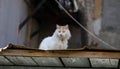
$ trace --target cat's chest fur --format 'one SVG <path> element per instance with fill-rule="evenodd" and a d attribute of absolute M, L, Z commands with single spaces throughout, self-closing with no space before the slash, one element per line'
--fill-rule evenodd
<path fill-rule="evenodd" d="M 66 40 L 59 40 L 61 39 L 55 41 L 56 45 L 57 48 L 58 46 L 58 49 L 67 49 L 68 46 L 67 45 L 68 41 Z"/>
<path fill-rule="evenodd" d="M 63 40 L 63 41 L 58 38 L 52 37 L 48 37 L 44 39 L 40 46 L 40 49 L 49 50 L 54 50 L 63 49 L 67 49 L 68 46 L 67 45 L 68 41 L 67 40 Z"/>

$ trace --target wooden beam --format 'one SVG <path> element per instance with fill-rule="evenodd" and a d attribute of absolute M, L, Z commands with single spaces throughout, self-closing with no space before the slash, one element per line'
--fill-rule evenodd
<path fill-rule="evenodd" d="M 104 0 L 93 0 L 95 1 L 94 14 L 94 18 L 98 18 L 102 16 L 102 14 L 103 2 L 102 1 Z"/>
<path fill-rule="evenodd" d="M 2 51 L 0 54 L 2 56 L 27 56 L 34 57 L 32 56 L 39 57 L 72 57 L 87 58 L 113 58 L 120 59 L 120 52 L 118 51 L 109 52 L 105 51 L 104 52 L 100 51 L 85 51 L 73 50 L 69 51 L 71 50 L 54 50 L 50 51 L 36 50 L 27 50 L 21 49 L 23 50 L 19 49 L 9 49 Z"/>

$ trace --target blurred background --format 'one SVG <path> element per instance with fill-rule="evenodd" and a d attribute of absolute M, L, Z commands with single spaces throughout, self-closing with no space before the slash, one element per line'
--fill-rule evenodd
<path fill-rule="evenodd" d="M 61 5 L 77 20 L 86 28 L 95 35 L 112 46 L 112 47 L 106 45 L 98 40 L 94 37 L 90 35 L 74 21 L 73 21 L 55 1 L 56 0 L 0 0 L 0 47 L 4 47 L 8 44 L 10 43 L 20 45 L 24 45 L 33 48 L 38 48 L 39 44 L 43 38 L 47 37 L 52 35 L 55 29 L 56 24 L 62 25 L 69 24 L 72 37 L 69 41 L 69 48 L 80 48 L 87 45 L 89 46 L 101 48 L 113 48 L 120 49 L 120 24 L 120 0 L 65 0 L 58 0 Z"/>

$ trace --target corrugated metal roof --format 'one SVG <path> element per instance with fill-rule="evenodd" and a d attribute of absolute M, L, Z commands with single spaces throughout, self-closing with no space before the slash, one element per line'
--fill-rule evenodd
<path fill-rule="evenodd" d="M 50 66 L 55 67 L 81 67 L 79 68 L 85 67 L 89 68 L 94 67 L 107 67 L 118 68 L 120 63 L 119 64 L 120 60 L 119 62 L 120 56 L 120 50 L 101 49 L 97 48 L 93 48 L 86 46 L 84 48 L 76 49 L 60 50 L 51 50 L 47 51 L 35 49 L 28 48 L 24 46 L 21 46 L 9 44 L 9 45 L 4 48 L 1 48 L 0 57 L 1 61 L 0 59 L 0 65 L 18 65 L 31 66 L 52 67 Z"/>

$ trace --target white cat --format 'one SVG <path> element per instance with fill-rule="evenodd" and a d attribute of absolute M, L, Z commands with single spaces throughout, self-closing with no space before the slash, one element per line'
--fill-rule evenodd
<path fill-rule="evenodd" d="M 70 33 L 68 25 L 62 26 L 56 25 L 56 29 L 52 36 L 50 37 L 44 38 L 39 46 L 39 49 L 46 50 L 54 50 L 67 49 L 68 47 L 68 40 L 70 39 L 71 35 L 71 33 Z"/>

